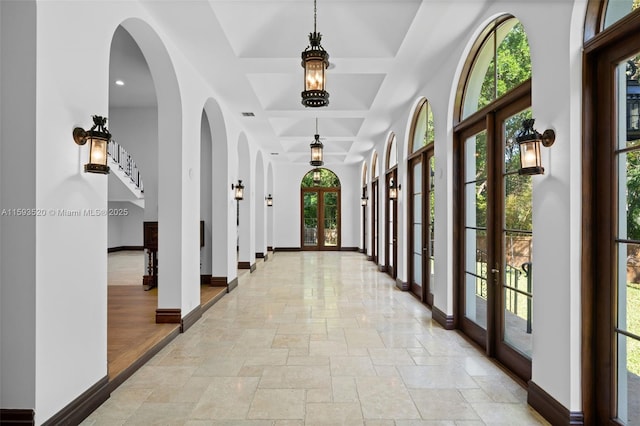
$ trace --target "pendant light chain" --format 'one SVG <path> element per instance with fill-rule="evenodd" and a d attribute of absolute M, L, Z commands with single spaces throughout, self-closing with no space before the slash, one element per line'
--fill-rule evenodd
<path fill-rule="evenodd" d="M 316 33 L 317 32 L 316 27 L 316 21 L 317 11 L 316 4 L 316 0 L 314 0 L 314 33 Z"/>

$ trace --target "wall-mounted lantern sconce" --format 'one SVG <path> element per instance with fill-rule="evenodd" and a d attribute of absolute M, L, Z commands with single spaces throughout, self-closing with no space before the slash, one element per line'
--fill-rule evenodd
<path fill-rule="evenodd" d="M 273 205 L 273 199 L 271 195 L 270 193 L 266 198 L 265 196 L 266 204 L 268 207 L 272 207 Z"/>
<path fill-rule="evenodd" d="M 541 163 L 541 158 L 540 145 L 547 147 L 552 146 L 555 141 L 555 134 L 554 130 L 550 129 L 545 130 L 542 134 L 536 131 L 533 127 L 535 119 L 528 119 L 523 121 L 521 130 L 515 139 L 519 145 L 521 166 L 519 172 L 520 175 L 529 175 L 544 174 L 544 169 Z"/>
<path fill-rule="evenodd" d="M 232 184 L 231 187 L 235 192 L 234 195 L 235 200 L 243 200 L 244 194 L 244 185 L 242 185 L 242 180 L 238 180 L 238 182 L 236 185 Z"/>
<path fill-rule="evenodd" d="M 313 170 L 313 182 L 316 186 L 320 184 L 321 178 L 321 169 L 317 168 Z"/>
<path fill-rule="evenodd" d="M 362 207 L 367 206 L 368 202 L 368 197 L 364 196 L 362 196 L 361 201 L 361 205 L 364 206 Z"/>
<path fill-rule="evenodd" d="M 93 117 L 94 124 L 89 131 L 79 127 L 74 128 L 73 133 L 73 138 L 76 144 L 83 145 L 89 140 L 89 162 L 84 165 L 84 171 L 90 173 L 109 174 L 109 167 L 107 164 L 107 156 L 108 144 L 111 138 L 111 134 L 106 127 L 107 118 L 95 115 Z"/>
<path fill-rule="evenodd" d="M 390 180 L 389 191 L 389 199 L 394 200 L 396 200 L 397 199 L 398 191 L 399 190 L 401 189 L 399 184 L 397 187 L 393 179 Z"/>

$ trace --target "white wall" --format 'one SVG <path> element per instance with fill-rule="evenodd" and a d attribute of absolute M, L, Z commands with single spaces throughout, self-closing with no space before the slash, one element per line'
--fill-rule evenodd
<path fill-rule="evenodd" d="M 303 165 L 280 164 L 276 162 L 273 166 L 274 174 L 274 189 L 272 195 L 274 199 L 273 211 L 274 227 L 273 248 L 301 248 L 300 230 L 301 226 L 300 213 L 301 209 L 300 186 L 303 176 L 313 168 Z M 352 248 L 359 246 L 360 226 L 359 212 L 360 207 L 360 164 L 334 166 L 325 164 L 324 168 L 331 170 L 337 175 L 341 183 L 341 247 Z"/>
<path fill-rule="evenodd" d="M 130 202 L 126 202 L 108 201 L 108 209 L 120 212 L 117 214 L 112 214 L 108 216 L 108 247 L 111 248 L 126 246 L 137 246 L 141 247 L 143 244 L 143 230 L 144 212 L 142 208 Z"/>

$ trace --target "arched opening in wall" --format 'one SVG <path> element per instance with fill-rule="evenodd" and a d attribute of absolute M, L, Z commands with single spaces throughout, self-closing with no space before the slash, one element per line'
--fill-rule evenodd
<path fill-rule="evenodd" d="M 454 242 L 454 279 L 456 303 L 455 320 L 457 327 L 526 382 L 531 378 L 533 290 L 531 286 L 535 266 L 532 262 L 531 253 L 533 241 L 532 222 L 532 176 L 520 175 L 520 150 L 515 138 L 522 127 L 523 120 L 531 117 L 531 65 L 527 36 L 521 23 L 514 16 L 505 15 L 494 19 L 482 32 L 469 55 L 460 80 L 454 116 L 458 122 L 454 126 L 454 170 L 459 171 L 453 180 L 457 207 L 454 218 L 457 238 Z"/>
<path fill-rule="evenodd" d="M 367 236 L 368 238 L 367 226 L 368 214 L 367 216 L 368 202 L 368 173 L 367 166 L 366 162 L 363 162 L 362 173 L 362 194 L 361 198 L 362 214 L 362 240 L 361 253 L 367 253 Z"/>
<path fill-rule="evenodd" d="M 161 304 L 161 292 L 158 288 L 158 256 L 159 185 L 160 152 L 164 149 L 163 155 L 172 157 L 174 149 L 180 151 L 180 144 L 176 142 L 176 133 L 181 133 L 180 100 L 172 68 L 167 65 L 169 59 L 152 29 L 142 21 L 132 19 L 123 22 L 114 32 L 110 52 L 109 87 L 109 128 L 114 138 L 109 147 L 110 169 L 108 189 L 109 211 L 108 226 L 109 255 L 107 356 L 110 381 L 130 371 L 129 367 L 168 334 L 179 330 L 180 314 L 180 301 L 166 300 Z M 167 292 L 175 283 L 170 273 L 180 273 L 180 266 L 173 268 L 176 258 L 168 248 L 162 262 L 168 271 L 164 273 L 169 282 Z M 171 307 L 172 318 L 168 324 L 154 324 L 160 312 L 159 306 Z M 167 220 L 167 228 L 175 228 L 177 224 Z M 143 54 L 145 48 L 154 52 L 148 57 Z M 167 175 L 180 174 L 180 170 L 170 170 Z M 162 84 L 162 90 L 158 90 L 156 84 Z M 173 145 L 167 149 L 169 139 Z"/>
<path fill-rule="evenodd" d="M 252 239 L 255 228 L 255 219 L 252 220 L 252 205 L 251 201 L 253 188 L 252 187 L 253 178 L 252 167 L 253 162 L 251 161 L 248 141 L 246 136 L 243 132 L 238 139 L 238 176 L 244 186 L 244 198 L 236 202 L 237 246 L 238 260 L 237 264 L 239 270 L 255 270 L 255 239 Z"/>
<path fill-rule="evenodd" d="M 213 182 L 228 182 L 228 154 L 226 130 L 224 117 L 220 108 L 216 101 L 210 98 L 205 102 L 203 115 L 207 121 L 202 123 L 211 138 L 211 154 L 209 158 L 212 182 L 210 187 L 211 207 L 211 214 L 209 218 L 211 234 L 211 286 L 224 287 L 231 290 L 238 281 L 233 277 L 229 277 L 229 254 L 235 252 L 236 241 L 230 242 L 229 237 L 229 216 L 232 202 L 235 211 L 235 203 L 229 195 L 230 188 L 225 185 L 213 184 Z M 237 260 L 234 254 L 232 270 L 235 274 Z"/>
<path fill-rule="evenodd" d="M 264 168 L 264 163 L 262 153 L 259 151 L 256 157 L 256 174 L 254 195 L 255 197 L 255 242 L 256 251 L 255 256 L 258 260 L 258 258 L 264 259 L 267 254 L 266 231 L 266 199 L 265 188 L 266 178 Z"/>
<path fill-rule="evenodd" d="M 397 199 L 400 186 L 398 181 L 397 160 L 397 147 L 395 134 L 391 133 L 388 139 L 386 153 L 385 196 L 385 256 L 386 264 L 384 269 L 394 280 L 397 276 L 397 264 L 398 250 L 397 246 L 398 230 L 397 216 L 398 214 L 398 204 Z"/>
<path fill-rule="evenodd" d="M 214 239 L 214 233 L 213 176 L 214 172 L 213 159 L 213 139 L 210 123 L 210 119 L 205 108 L 201 114 L 200 161 L 200 232 L 199 236 L 200 256 L 200 302 L 202 307 L 209 307 L 213 302 L 227 287 L 226 279 L 221 282 L 213 272 L 214 251 L 215 245 L 219 245 L 220 241 Z"/>
<path fill-rule="evenodd" d="M 435 189 L 434 180 L 435 170 L 434 139 L 435 135 L 433 114 L 427 99 L 422 99 L 417 105 L 411 126 L 409 141 L 408 172 L 408 243 L 407 247 L 408 259 L 408 276 L 409 290 L 417 297 L 429 306 L 433 306 L 433 294 L 435 263 L 434 238 L 435 234 Z"/>
<path fill-rule="evenodd" d="M 377 264 L 378 263 L 379 243 L 379 228 L 378 224 L 379 218 L 379 182 L 378 157 L 377 152 L 374 151 L 372 156 L 371 177 L 371 253 L 371 258 L 370 260 Z"/>
<path fill-rule="evenodd" d="M 341 236 L 340 219 L 341 201 L 340 180 L 334 172 L 324 168 L 310 170 L 303 178 L 301 184 L 301 246 L 303 250 L 341 250 Z"/>
<path fill-rule="evenodd" d="M 627 425 L 640 423 L 640 306 L 640 46 L 640 0 L 622 1 L 590 1 L 587 10 L 584 46 L 585 62 L 584 99 L 591 102 L 584 102 L 583 166 L 583 200 L 593 200 L 584 204 L 582 235 L 583 258 L 582 273 L 583 295 L 582 360 L 583 404 L 585 424 L 606 424 Z"/>

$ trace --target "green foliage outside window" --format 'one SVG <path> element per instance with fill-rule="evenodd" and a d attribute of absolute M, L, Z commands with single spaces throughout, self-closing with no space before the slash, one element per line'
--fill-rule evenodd
<path fill-rule="evenodd" d="M 320 171 L 320 179 L 319 183 L 315 183 L 313 179 L 313 170 L 310 171 L 303 177 L 301 185 L 302 188 L 321 187 L 340 187 L 340 181 L 336 174 L 331 171 L 327 169 L 322 168 Z"/>

